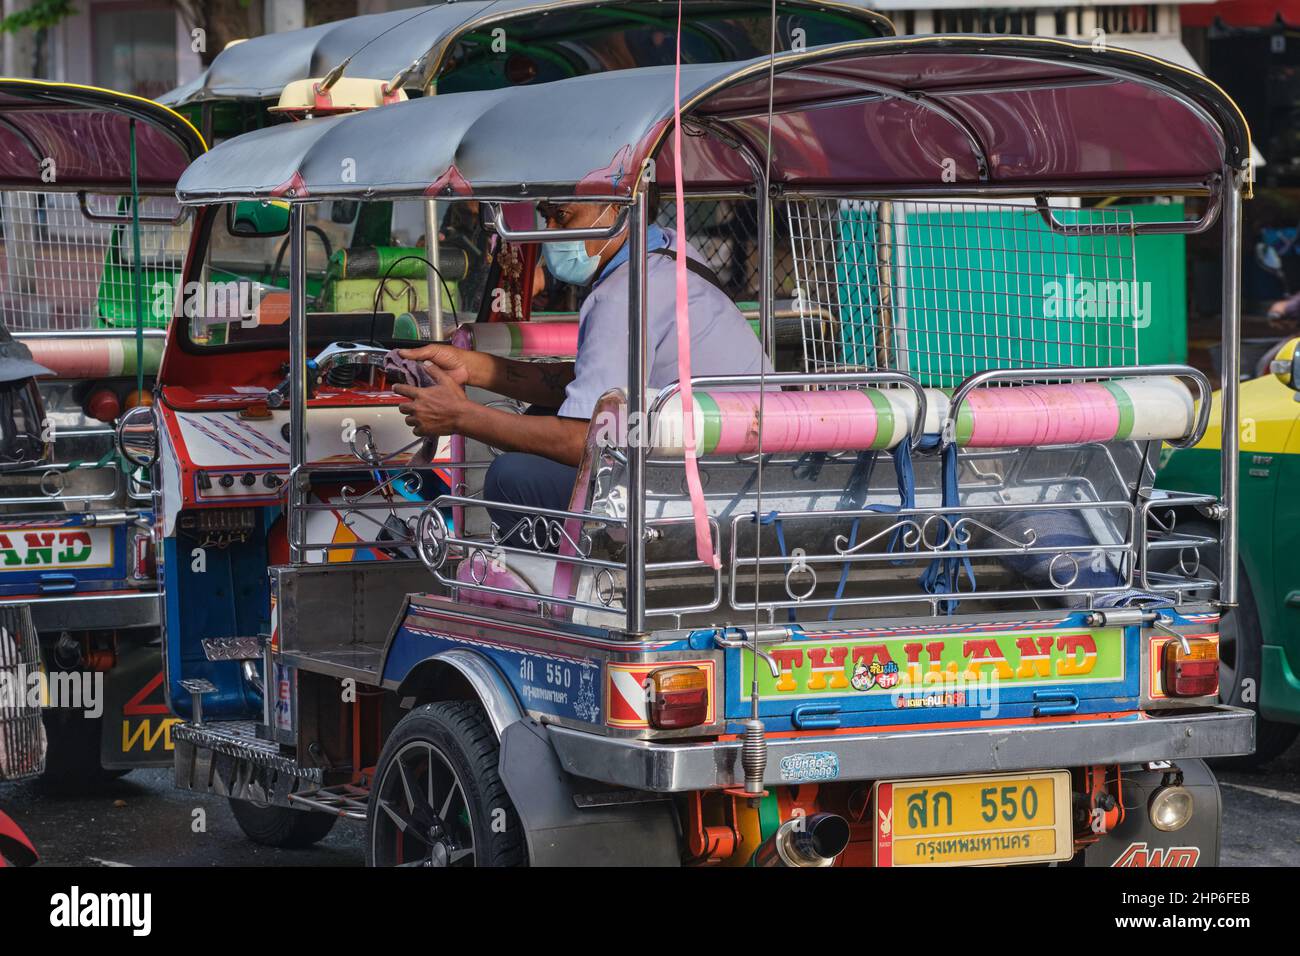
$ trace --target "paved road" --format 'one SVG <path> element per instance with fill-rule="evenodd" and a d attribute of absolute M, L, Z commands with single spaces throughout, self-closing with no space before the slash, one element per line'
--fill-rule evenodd
<path fill-rule="evenodd" d="M 224 799 L 208 797 L 174 789 L 171 770 L 137 770 L 93 795 L 63 796 L 48 795 L 36 783 L 0 784 L 0 807 L 17 820 L 42 854 L 42 865 L 121 866 L 360 866 L 364 863 L 363 825 L 341 820 L 325 840 L 311 849 L 288 851 L 257 846 L 243 837 Z M 205 811 L 206 832 L 193 832 L 196 808 Z"/>
<path fill-rule="evenodd" d="M 208 866 L 237 865 L 334 867 L 363 864 L 363 825 L 341 821 L 323 842 L 310 850 L 286 851 L 255 846 L 242 836 L 224 800 L 202 797 L 173 789 L 170 770 L 136 771 L 94 796 L 50 796 L 31 783 L 0 785 L 0 806 L 16 818 L 40 849 L 45 865 L 118 866 Z M 1300 744 L 1261 771 L 1220 771 L 1224 806 L 1223 864 L 1231 866 L 1280 865 L 1300 866 Z M 191 832 L 195 809 L 206 810 L 206 832 Z"/>

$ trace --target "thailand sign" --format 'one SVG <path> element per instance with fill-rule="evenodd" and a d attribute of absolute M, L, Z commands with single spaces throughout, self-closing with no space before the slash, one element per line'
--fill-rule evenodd
<path fill-rule="evenodd" d="M 794 641 L 764 648 L 778 667 L 775 678 L 765 663 L 758 671 L 760 695 L 766 700 L 844 697 L 858 694 L 906 697 L 933 692 L 953 697 L 948 706 L 962 706 L 964 701 L 957 699 L 963 685 L 997 683 L 1015 688 L 1049 684 L 1123 681 L 1125 674 L 1123 628 L 1070 628 L 1034 631 L 970 632 L 950 635 L 912 634 L 900 637 L 851 637 Z M 752 654 L 742 652 L 742 687 L 749 688 L 752 672 Z"/>

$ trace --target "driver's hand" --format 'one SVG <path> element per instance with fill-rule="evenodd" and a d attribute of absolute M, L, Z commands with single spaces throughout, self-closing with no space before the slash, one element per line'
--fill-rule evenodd
<path fill-rule="evenodd" d="M 399 350 L 399 355 L 403 358 L 423 362 L 429 367 L 432 374 L 434 368 L 439 369 L 455 384 L 463 388 L 470 382 L 471 352 L 454 346 L 442 344 L 431 344 L 417 348 Z M 401 394 L 405 394 L 398 389 L 394 389 Z"/>
<path fill-rule="evenodd" d="M 431 362 L 429 369 L 436 384 L 424 389 L 404 384 L 393 385 L 393 391 L 408 400 L 400 405 L 398 410 L 417 436 L 428 439 L 434 439 L 461 431 L 462 416 L 473 404 L 465 394 L 461 384 L 440 366 Z M 416 349 L 410 357 L 419 358 L 424 349 Z M 430 345 L 426 348 L 451 348 Z"/>

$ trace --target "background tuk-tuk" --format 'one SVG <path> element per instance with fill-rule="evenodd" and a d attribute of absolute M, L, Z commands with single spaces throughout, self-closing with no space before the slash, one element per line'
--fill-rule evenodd
<path fill-rule="evenodd" d="M 174 286 L 189 239 L 189 213 L 175 202 L 174 185 L 184 167 L 205 149 L 200 135 L 183 117 L 151 101 L 112 91 L 25 79 L 0 79 L 0 321 L 46 370 L 38 379 L 49 455 L 21 468 L 0 471 L 0 607 L 28 606 L 40 638 L 42 659 L 53 683 L 77 694 L 52 694 L 45 721 L 50 741 L 44 778 L 81 784 L 137 766 L 166 764 L 170 759 L 170 723 L 163 696 L 158 627 L 160 619 L 150 489 L 115 453 L 114 427 L 122 412 L 149 402 Z"/>
<path fill-rule="evenodd" d="M 405 97 L 533 84 L 573 76 L 673 62 L 677 10 L 655 2 L 594 2 L 590 0 L 470 0 L 365 16 L 241 41 L 226 47 L 201 76 L 159 99 L 191 119 L 211 143 L 305 114 L 320 115 Z M 520 277 L 536 265 L 536 249 L 524 249 L 519 257 L 483 226 L 476 207 L 439 207 L 432 199 L 423 207 L 410 203 L 327 201 L 310 208 L 308 272 L 313 294 L 342 308 L 378 297 L 382 309 L 411 314 L 425 334 L 450 332 L 455 318 L 530 319 L 532 298 L 520 295 Z M 749 204 L 720 199 L 692 204 L 686 230 L 737 299 L 753 306 L 757 299 L 757 227 Z M 761 0 L 685 0 L 684 62 L 741 61 L 766 51 L 772 5 Z M 783 49 L 893 35 L 893 24 L 861 2 L 785 0 L 776 4 L 778 46 Z M 573 296 L 557 289 L 544 309 L 556 320 L 575 320 Z M 313 83 L 322 88 L 289 107 L 279 101 L 287 88 L 302 94 Z M 424 242 L 441 278 L 408 253 Z M 268 245 L 264 272 L 273 272 L 275 247 Z M 673 207 L 664 205 L 663 225 L 673 225 Z M 484 294 L 499 287 L 510 292 L 506 299 Z M 782 276 L 790 278 L 790 260 L 784 257 Z"/>
<path fill-rule="evenodd" d="M 1211 383 L 1187 365 L 1141 365 L 1132 243 L 1141 234 L 1222 229 L 1225 369 L 1236 368 L 1240 198 L 1248 175 L 1249 133 L 1235 104 L 1204 78 L 1150 57 L 1038 37 L 932 36 L 857 41 L 681 70 L 680 147 L 671 67 L 432 97 L 240 135 L 195 162 L 177 184 L 180 201 L 198 209 L 193 276 L 250 203 L 288 203 L 289 297 L 285 320 L 208 337 L 204 323 L 175 322 L 159 382 L 156 429 L 169 614 L 197 622 L 168 630 L 179 786 L 258 805 L 368 821 L 367 858 L 376 864 L 644 864 L 909 865 L 1065 862 L 1129 865 L 1137 845 L 1204 866 L 1217 861 L 1220 800 L 1205 758 L 1250 752 L 1254 715 L 1218 702 L 1217 622 L 1235 605 L 1237 458 L 1225 455 L 1217 494 L 1167 494 L 1152 484 L 1161 444 L 1194 445 L 1209 427 Z M 420 462 L 379 363 L 403 339 L 392 311 L 325 309 L 308 286 L 308 208 L 326 200 L 428 201 L 485 205 L 496 233 L 518 243 L 628 235 L 627 384 L 599 400 L 568 508 L 541 509 L 485 499 L 479 474 L 495 449 L 439 446 Z M 777 354 L 773 224 L 784 219 L 791 237 L 798 346 L 768 374 L 692 378 L 693 412 L 679 382 L 650 386 L 644 289 L 647 229 L 679 173 L 685 199 L 750 201 L 760 234 L 759 342 Z M 508 208 L 544 199 L 618 206 L 614 225 L 558 233 Z M 191 556 L 195 529 L 233 529 L 216 570 L 248 599 L 217 609 Z M 1169 195 L 1196 200 L 1200 215 L 1175 223 L 1138 222 L 1102 199 Z M 490 346 L 533 358 L 563 338 L 512 331 Z M 689 490 L 686 420 L 695 420 L 701 489 Z M 1225 373 L 1218 415 L 1235 420 L 1236 379 Z M 1211 520 L 1211 533 L 1183 531 L 1188 514 Z M 1218 574 L 1202 573 L 1200 552 L 1216 547 Z M 988 828 L 990 793 L 1010 831 Z M 236 457 L 233 435 L 269 449 Z M 431 472 L 458 471 L 442 494 Z"/>

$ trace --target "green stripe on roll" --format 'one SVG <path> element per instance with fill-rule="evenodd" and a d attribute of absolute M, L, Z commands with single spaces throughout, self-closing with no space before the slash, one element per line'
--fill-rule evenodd
<path fill-rule="evenodd" d="M 1115 399 L 1119 415 L 1116 437 L 1117 440 L 1127 440 L 1132 433 L 1134 425 L 1135 415 L 1131 397 L 1121 382 L 1109 381 L 1103 383 L 1106 388 Z"/>
<path fill-rule="evenodd" d="M 962 445 L 968 444 L 972 436 L 974 427 L 974 416 L 969 402 L 963 402 L 959 409 L 957 418 L 955 440 L 957 444 Z"/>
<path fill-rule="evenodd" d="M 719 445 L 721 434 L 721 416 L 719 408 L 716 402 L 708 392 L 700 391 L 693 391 L 692 396 L 694 402 L 699 405 L 703 419 L 702 434 L 696 436 L 697 455 L 704 455 L 712 453 Z"/>
<path fill-rule="evenodd" d="M 872 388 L 862 390 L 868 397 L 873 407 L 877 422 L 877 429 L 870 447 L 873 451 L 888 448 L 894 444 L 894 433 L 897 426 L 897 417 L 892 404 L 882 391 Z"/>
<path fill-rule="evenodd" d="M 517 357 L 522 356 L 523 350 L 522 331 L 516 323 L 506 323 L 510 339 L 510 356 Z"/>

